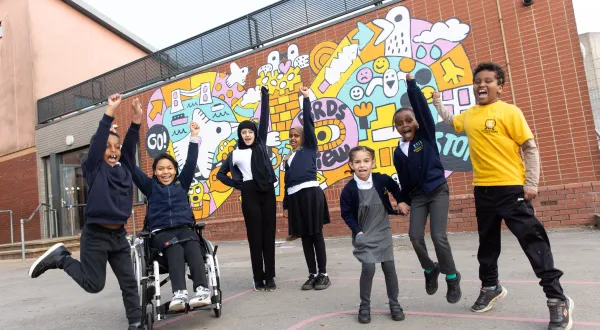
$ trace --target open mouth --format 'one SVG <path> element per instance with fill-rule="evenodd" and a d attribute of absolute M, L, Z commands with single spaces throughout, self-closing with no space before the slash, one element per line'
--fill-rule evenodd
<path fill-rule="evenodd" d="M 171 177 L 170 175 L 162 175 L 164 176 L 160 176 L 161 181 L 166 182 L 170 181 Z"/>
<path fill-rule="evenodd" d="M 477 92 L 479 97 L 483 97 L 488 95 L 488 91 L 485 89 L 483 88 L 479 88 Z"/>
<path fill-rule="evenodd" d="M 390 89 L 394 84 L 394 81 L 388 81 L 387 84 Z"/>
<path fill-rule="evenodd" d="M 117 162 L 117 156 L 116 154 L 112 154 L 110 155 L 109 155 L 108 159 L 109 163 L 114 164 L 118 163 Z"/>

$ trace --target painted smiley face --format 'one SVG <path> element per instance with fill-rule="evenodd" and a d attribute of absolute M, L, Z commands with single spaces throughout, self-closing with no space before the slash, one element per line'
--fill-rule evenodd
<path fill-rule="evenodd" d="M 358 86 L 354 86 L 350 91 L 350 96 L 353 100 L 357 101 L 363 98 L 364 94 L 364 90 L 360 87 Z"/>
<path fill-rule="evenodd" d="M 373 77 L 373 73 L 371 69 L 369 68 L 362 68 L 362 69 L 358 71 L 356 78 L 358 82 L 363 84 L 367 83 L 371 81 Z"/>
<path fill-rule="evenodd" d="M 389 67 L 389 63 L 388 59 L 384 57 L 380 57 L 374 61 L 373 67 L 375 72 L 380 74 L 385 72 Z"/>

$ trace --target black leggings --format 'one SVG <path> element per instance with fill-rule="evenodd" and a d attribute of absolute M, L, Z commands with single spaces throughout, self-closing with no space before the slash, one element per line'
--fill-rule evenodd
<path fill-rule="evenodd" d="M 268 192 L 261 192 L 256 190 L 253 181 L 245 181 L 242 187 L 242 210 L 245 222 L 250 252 L 251 261 L 254 280 L 256 282 L 273 279 L 275 276 L 275 245 L 276 223 L 276 203 L 274 189 L 270 189 Z M 263 259 L 264 261 L 264 270 L 263 267 Z"/>
<path fill-rule="evenodd" d="M 325 243 L 322 231 L 318 233 L 313 235 L 306 235 L 301 237 L 303 248 L 304 253 L 309 271 L 309 274 L 317 274 L 317 262 L 319 269 L 319 273 L 326 274 L 326 265 L 327 259 L 326 254 Z M 316 262 L 315 259 L 315 254 L 316 256 Z"/>

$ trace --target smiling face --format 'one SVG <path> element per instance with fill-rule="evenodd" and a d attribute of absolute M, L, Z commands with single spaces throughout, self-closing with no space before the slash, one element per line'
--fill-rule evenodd
<path fill-rule="evenodd" d="M 303 142 L 302 135 L 297 129 L 293 128 L 289 130 L 289 138 L 290 146 L 291 144 L 293 150 L 295 150 L 300 147 L 301 147 Z"/>
<path fill-rule="evenodd" d="M 374 61 L 373 67 L 375 72 L 382 74 L 383 73 L 388 69 L 389 69 L 389 63 L 388 59 L 384 57 L 380 57 Z"/>
<path fill-rule="evenodd" d="M 349 165 L 359 179 L 364 181 L 368 180 L 372 170 L 375 166 L 375 162 L 371 153 L 365 150 L 359 150 L 352 153 L 351 152 Z"/>
<path fill-rule="evenodd" d="M 417 122 L 414 115 L 413 111 L 408 109 L 404 109 L 396 113 L 394 120 L 395 127 L 398 132 L 402 137 L 404 141 L 410 141 L 414 139 L 416 133 L 417 127 Z"/>
<path fill-rule="evenodd" d="M 159 182 L 164 185 L 170 185 L 174 180 L 176 175 L 176 171 L 175 164 L 170 160 L 166 158 L 162 158 L 157 162 L 156 167 L 153 174 L 157 177 Z"/>
<path fill-rule="evenodd" d="M 493 103 L 497 101 L 499 95 L 502 91 L 503 85 L 499 83 L 496 72 L 487 70 L 483 70 L 478 72 L 474 78 L 473 86 L 473 90 L 479 105 L 485 105 Z"/>
<path fill-rule="evenodd" d="M 104 155 L 104 160 L 107 164 L 111 166 L 115 166 L 120 159 L 121 153 L 121 146 L 119 137 L 113 134 L 110 134 L 107 141 L 106 145 L 106 149 Z"/>
<path fill-rule="evenodd" d="M 247 146 L 251 146 L 253 143 L 255 139 L 255 134 L 253 130 L 248 128 L 245 128 L 241 130 L 241 135 L 244 142 Z"/>

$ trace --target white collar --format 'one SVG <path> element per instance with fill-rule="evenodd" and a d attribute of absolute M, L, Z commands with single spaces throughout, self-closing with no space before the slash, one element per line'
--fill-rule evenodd
<path fill-rule="evenodd" d="M 361 180 L 355 173 L 354 176 L 354 180 L 356 181 L 358 188 L 362 190 L 366 189 L 370 189 L 373 185 L 372 174 L 372 172 L 369 177 L 366 181 Z"/>

